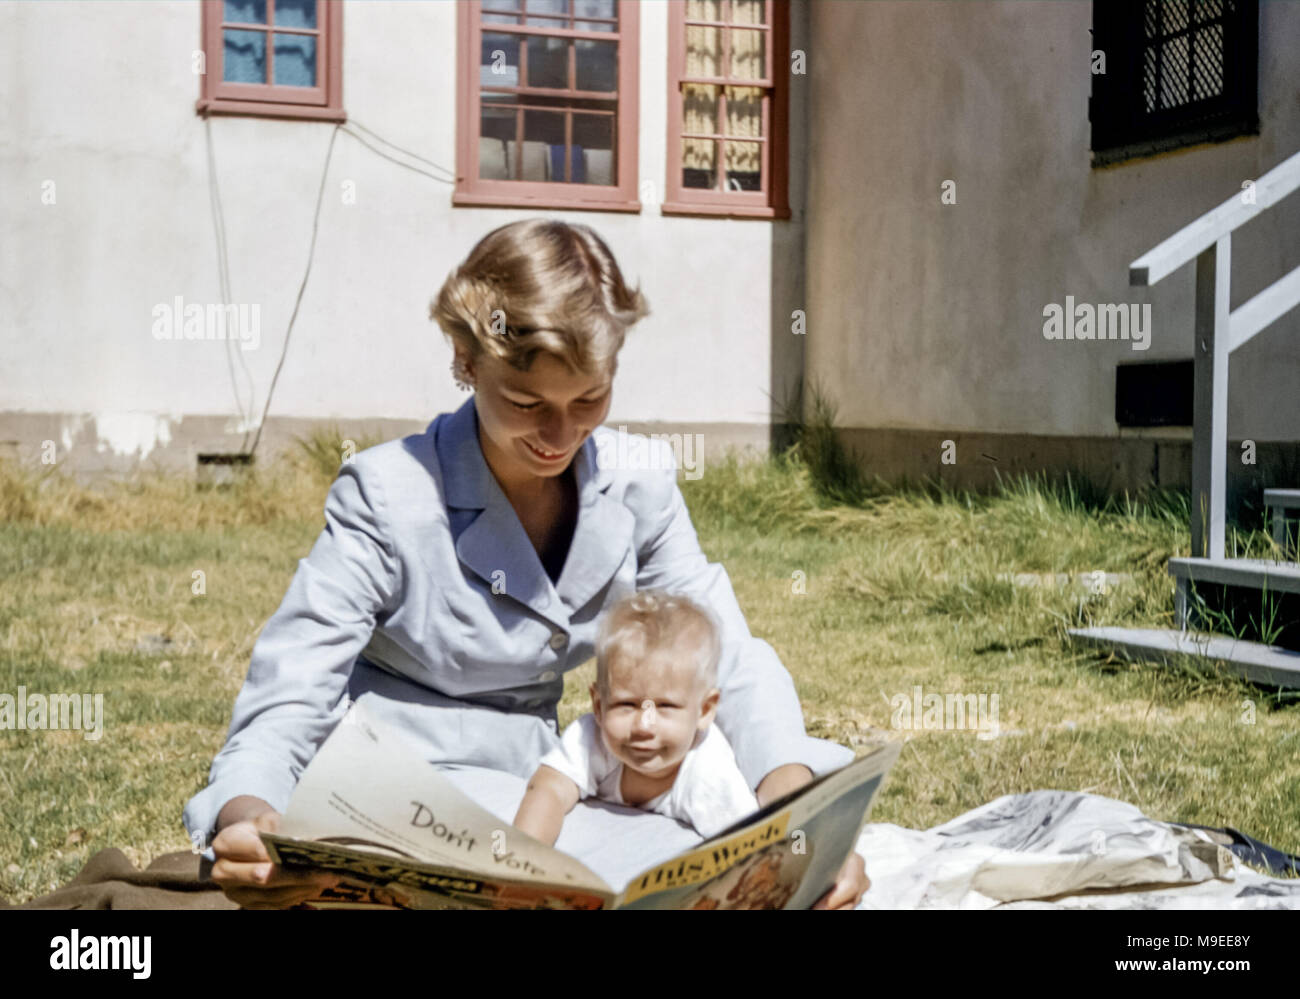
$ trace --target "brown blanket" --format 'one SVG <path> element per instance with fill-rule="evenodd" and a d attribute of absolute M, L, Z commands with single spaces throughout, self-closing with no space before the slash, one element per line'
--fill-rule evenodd
<path fill-rule="evenodd" d="M 227 898 L 216 884 L 200 874 L 201 856 L 185 851 L 158 856 L 143 872 L 136 868 L 120 849 L 108 848 L 94 854 L 79 874 L 66 885 L 48 894 L 14 907 L 0 897 L 0 908 L 33 909 L 239 909 L 239 905 Z"/>

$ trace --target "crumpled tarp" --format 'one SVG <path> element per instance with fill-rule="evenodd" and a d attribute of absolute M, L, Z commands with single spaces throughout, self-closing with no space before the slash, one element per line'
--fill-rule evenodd
<path fill-rule="evenodd" d="M 1195 909 L 1300 908 L 1300 878 L 1274 878 L 1239 863 L 1215 832 L 1152 820 L 1131 804 L 1082 792 L 1040 791 L 1002 797 L 930 830 L 914 830 L 880 822 L 866 826 L 856 848 L 865 857 L 872 884 L 860 909 L 936 909 L 1045 908 L 1100 909 Z"/>

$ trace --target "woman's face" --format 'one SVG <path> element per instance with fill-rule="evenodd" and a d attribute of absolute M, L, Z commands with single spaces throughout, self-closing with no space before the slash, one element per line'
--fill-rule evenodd
<path fill-rule="evenodd" d="M 579 447 L 608 414 L 612 391 L 613 370 L 595 374 L 576 374 L 552 354 L 536 354 L 529 371 L 520 371 L 487 354 L 469 363 L 476 393 L 475 402 L 480 424 L 480 440 L 489 466 L 503 485 L 523 485 L 532 480 L 556 477 L 568 468 Z"/>

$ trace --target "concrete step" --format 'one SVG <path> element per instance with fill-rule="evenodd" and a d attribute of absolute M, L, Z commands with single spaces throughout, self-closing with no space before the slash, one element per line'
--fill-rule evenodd
<path fill-rule="evenodd" d="M 1068 633 L 1075 643 L 1109 649 L 1137 661 L 1171 661 L 1183 656 L 1219 663 L 1229 672 L 1262 686 L 1273 688 L 1300 689 L 1300 652 L 1221 636 L 1170 629 L 1141 629 L 1110 627 L 1096 627 L 1083 629 L 1070 629 Z"/>

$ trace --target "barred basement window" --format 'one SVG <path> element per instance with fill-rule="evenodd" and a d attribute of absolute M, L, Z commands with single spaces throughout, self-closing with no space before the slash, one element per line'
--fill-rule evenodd
<path fill-rule="evenodd" d="M 1219 141 L 1260 131 L 1257 107 L 1258 46 L 1258 3 L 1254 0 L 1094 0 L 1093 50 L 1104 55 L 1104 72 L 1098 72 L 1100 61 L 1094 56 L 1090 109 L 1094 167 L 1204 142 Z"/>

